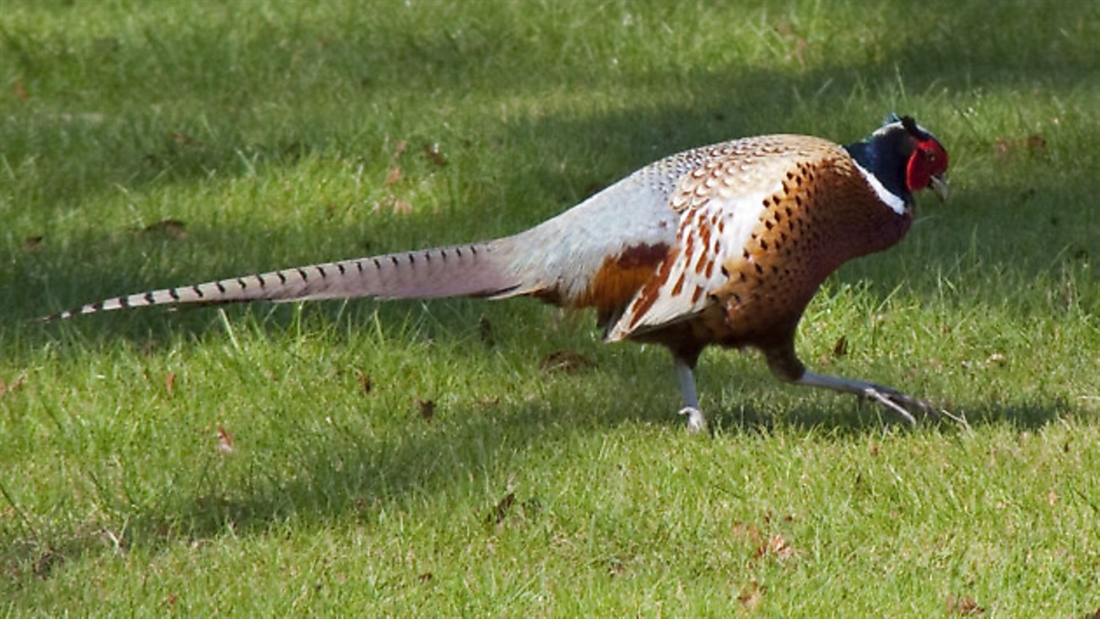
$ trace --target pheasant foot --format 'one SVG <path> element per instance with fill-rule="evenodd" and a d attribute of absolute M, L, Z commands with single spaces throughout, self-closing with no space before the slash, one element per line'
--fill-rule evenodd
<path fill-rule="evenodd" d="M 688 406 L 681 409 L 678 414 L 687 416 L 687 431 L 692 434 L 702 433 L 708 431 L 708 425 L 704 415 L 700 409 L 696 407 Z"/>
<path fill-rule="evenodd" d="M 680 390 L 684 401 L 684 406 L 678 414 L 687 416 L 687 431 L 692 434 L 710 431 L 699 403 L 692 366 L 678 356 L 674 356 L 674 365 Z"/>
<path fill-rule="evenodd" d="M 916 420 L 905 406 L 911 406 L 926 412 L 933 410 L 929 404 L 923 401 L 893 390 L 876 385 L 871 385 L 864 389 L 860 395 L 861 399 L 872 400 L 899 414 L 904 420 L 912 426 L 916 426 Z"/>
<path fill-rule="evenodd" d="M 794 383 L 806 386 L 826 388 L 835 391 L 854 394 L 863 399 L 875 401 L 901 416 L 909 425 L 916 425 L 916 420 L 911 411 L 918 411 L 924 414 L 939 416 L 944 412 L 925 401 L 903 393 L 891 388 L 868 382 L 806 372 Z M 960 421 L 957 417 L 947 413 L 947 417 Z"/>

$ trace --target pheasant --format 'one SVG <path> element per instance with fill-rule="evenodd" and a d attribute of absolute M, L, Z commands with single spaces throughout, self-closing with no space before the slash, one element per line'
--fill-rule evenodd
<path fill-rule="evenodd" d="M 800 316 L 824 279 L 847 260 L 889 248 L 901 240 L 913 221 L 914 193 L 928 187 L 945 200 L 948 155 L 938 140 L 910 117 L 891 116 L 865 140 L 844 146 L 816 137 L 789 135 L 750 137 L 693 149 L 656 161 L 557 216 L 516 235 L 484 242 L 426 249 L 311 265 L 111 298 L 41 318 L 44 322 L 104 311 L 155 305 L 217 304 L 261 300 L 278 302 L 365 297 L 396 299 L 472 296 L 496 299 L 528 295 L 565 308 L 593 308 L 608 343 L 626 340 L 664 345 L 671 351 L 689 431 L 707 427 L 697 396 L 694 369 L 705 346 L 762 350 L 771 373 L 781 381 L 853 394 L 878 402 L 914 424 L 910 410 L 932 410 L 925 402 L 876 383 L 811 373 L 795 354 L 794 339 Z"/>

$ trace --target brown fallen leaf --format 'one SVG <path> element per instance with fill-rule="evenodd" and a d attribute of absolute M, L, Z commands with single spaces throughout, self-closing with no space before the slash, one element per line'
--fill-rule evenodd
<path fill-rule="evenodd" d="M 234 451 L 234 436 L 226 431 L 223 426 L 219 425 L 217 429 L 218 441 L 217 450 L 226 453 L 230 453 Z"/>
<path fill-rule="evenodd" d="M 849 349 L 847 340 L 845 335 L 841 335 L 836 341 L 833 347 L 833 356 L 839 358 L 847 355 Z"/>
<path fill-rule="evenodd" d="M 29 94 L 26 88 L 26 86 L 23 80 L 19 78 L 16 82 L 14 86 L 14 93 L 16 98 L 22 101 L 25 101 L 29 98 Z"/>
<path fill-rule="evenodd" d="M 149 225 L 144 228 L 142 232 L 148 234 L 159 234 L 176 239 L 184 239 L 187 237 L 186 224 L 180 220 L 172 219 L 165 219 Z"/>
<path fill-rule="evenodd" d="M 173 393 L 177 375 L 173 372 L 165 373 L 164 379 L 166 391 L 170 396 Z"/>
<path fill-rule="evenodd" d="M 401 157 L 407 149 L 408 145 L 407 141 L 401 140 L 396 143 L 393 155 L 392 156 L 395 161 Z"/>
<path fill-rule="evenodd" d="M 22 248 L 24 252 L 32 252 L 39 249 L 44 239 L 44 235 L 35 235 L 34 236 L 24 237 Z"/>
<path fill-rule="evenodd" d="M 983 614 L 985 609 L 979 606 L 973 597 L 969 595 L 958 596 L 948 595 L 946 602 L 946 608 L 948 616 L 975 616 Z"/>
<path fill-rule="evenodd" d="M 794 43 L 793 47 L 785 56 L 785 61 L 796 60 L 803 68 L 805 65 L 803 54 L 809 45 L 807 40 L 803 37 L 796 34 L 793 24 L 787 18 L 781 18 L 774 27 L 774 31 L 785 41 Z"/>
<path fill-rule="evenodd" d="M 23 388 L 25 381 L 25 375 L 16 378 L 13 382 L 7 384 L 0 378 L 0 398 L 8 394 L 13 393 Z"/>
<path fill-rule="evenodd" d="M 776 534 L 768 540 L 766 544 L 757 549 L 756 556 L 771 555 L 782 561 L 789 559 L 794 555 L 794 550 L 784 538 L 780 534 Z"/>
<path fill-rule="evenodd" d="M 395 165 L 390 168 L 385 179 L 384 184 L 387 186 L 391 186 L 399 182 L 402 178 L 402 171 L 401 167 Z"/>
<path fill-rule="evenodd" d="M 786 560 L 794 555 L 794 549 L 781 535 L 777 534 L 769 540 L 768 549 L 769 552 L 782 560 Z"/>
<path fill-rule="evenodd" d="M 785 60 L 789 61 L 793 59 L 797 61 L 800 67 L 805 67 L 804 51 L 809 47 L 808 41 L 799 35 L 794 38 L 794 47 L 785 55 Z"/>
<path fill-rule="evenodd" d="M 178 600 L 179 594 L 175 592 L 170 592 L 166 597 L 162 603 L 162 606 L 166 606 L 171 609 L 174 609 Z"/>
<path fill-rule="evenodd" d="M 563 372 L 571 373 L 589 369 L 595 367 L 595 363 L 578 352 L 570 349 L 552 352 L 540 360 L 539 365 L 541 370 L 548 373 Z"/>
<path fill-rule="evenodd" d="M 418 398 L 414 401 L 417 407 L 421 418 L 426 421 L 430 421 L 434 417 L 435 405 L 434 400 L 423 400 Z"/>
<path fill-rule="evenodd" d="M 424 153 L 432 163 L 440 167 L 445 167 L 448 163 L 447 158 L 443 152 L 439 143 L 437 142 L 424 144 L 423 149 Z"/>
<path fill-rule="evenodd" d="M 765 588 L 761 586 L 754 580 L 742 588 L 738 597 L 738 601 L 746 611 L 753 612 L 762 602 Z"/>
<path fill-rule="evenodd" d="M 515 492 L 510 490 L 505 495 L 496 505 L 486 518 L 486 523 L 498 526 L 502 524 L 515 502 Z"/>
<path fill-rule="evenodd" d="M 369 394 L 372 389 L 372 382 L 369 375 L 361 370 L 356 369 L 355 372 L 357 381 L 364 394 Z"/>
<path fill-rule="evenodd" d="M 613 577 L 619 577 L 624 576 L 627 572 L 627 562 L 623 558 L 617 557 L 613 557 L 608 564 L 608 574 Z"/>

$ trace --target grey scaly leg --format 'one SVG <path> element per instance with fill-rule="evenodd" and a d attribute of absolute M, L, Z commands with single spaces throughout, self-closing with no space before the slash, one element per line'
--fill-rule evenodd
<path fill-rule="evenodd" d="M 693 370 L 686 362 L 675 356 L 674 362 L 678 383 L 684 402 L 684 406 L 678 413 L 687 416 L 687 429 L 689 433 L 699 433 L 707 430 L 707 423 L 699 404 Z"/>

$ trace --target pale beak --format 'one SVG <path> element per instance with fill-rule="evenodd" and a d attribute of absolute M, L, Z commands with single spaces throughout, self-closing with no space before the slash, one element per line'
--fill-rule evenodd
<path fill-rule="evenodd" d="M 947 177 L 945 173 L 940 175 L 935 175 L 931 177 L 931 188 L 941 202 L 946 202 L 948 197 Z"/>

